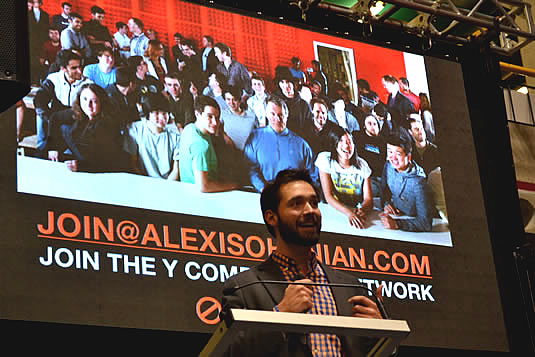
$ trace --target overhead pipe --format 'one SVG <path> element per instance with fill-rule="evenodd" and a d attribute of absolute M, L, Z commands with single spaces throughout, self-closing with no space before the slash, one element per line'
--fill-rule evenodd
<path fill-rule="evenodd" d="M 531 77 L 535 77 L 535 69 L 520 66 L 503 62 L 499 62 L 500 67 L 502 71 L 506 72 L 510 72 L 518 74 L 522 74 Z"/>

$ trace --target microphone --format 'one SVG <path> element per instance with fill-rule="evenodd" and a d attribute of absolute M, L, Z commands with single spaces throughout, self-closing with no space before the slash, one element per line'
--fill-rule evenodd
<path fill-rule="evenodd" d="M 317 286 L 339 287 L 350 288 L 357 288 L 365 290 L 372 294 L 380 312 L 382 317 L 385 319 L 390 319 L 389 315 L 381 299 L 379 299 L 375 292 L 371 289 L 364 285 L 360 284 L 331 283 L 323 283 L 287 281 L 267 280 L 257 280 L 241 285 L 237 285 L 232 287 L 228 287 L 223 290 L 223 295 L 230 295 L 243 288 L 261 283 L 263 284 L 286 285 L 294 285 Z M 301 279 L 303 277 L 297 277 Z"/>

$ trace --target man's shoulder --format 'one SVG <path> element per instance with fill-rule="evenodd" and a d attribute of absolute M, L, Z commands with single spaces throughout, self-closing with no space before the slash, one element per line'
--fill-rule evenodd
<path fill-rule="evenodd" d="M 177 129 L 175 129 L 171 127 L 169 125 L 165 127 L 165 132 L 170 141 L 175 144 L 178 144 L 180 140 L 181 136 Z"/>
<path fill-rule="evenodd" d="M 146 119 L 142 119 L 130 123 L 129 126 L 129 127 L 137 129 L 142 128 L 146 126 Z"/>
<path fill-rule="evenodd" d="M 243 285 L 245 283 L 258 279 L 257 276 L 258 270 L 258 266 L 254 266 L 247 270 L 241 272 L 237 274 L 231 276 L 226 280 L 224 284 L 225 288 L 229 288 L 236 287 Z"/>
<path fill-rule="evenodd" d="M 437 145 L 433 143 L 428 141 L 427 143 L 428 149 L 430 149 L 432 151 L 438 151 L 438 147 Z"/>
<path fill-rule="evenodd" d="M 257 140 L 259 140 L 259 138 L 267 136 L 270 132 L 269 126 L 264 126 L 266 127 L 255 128 L 251 133 L 250 137 L 250 141 Z"/>
<path fill-rule="evenodd" d="M 413 106 L 413 104 L 409 97 L 405 94 L 400 91 L 396 94 L 396 101 L 398 102 L 402 102 L 405 104 L 409 104 Z"/>
<path fill-rule="evenodd" d="M 130 123 L 128 124 L 127 129 L 128 135 L 133 138 L 137 138 L 140 136 L 142 136 L 145 128 L 145 119 L 141 119 Z"/>
<path fill-rule="evenodd" d="M 311 111 L 310 110 L 310 104 L 299 96 L 300 95 L 296 95 L 297 98 L 296 102 L 298 106 L 305 110 Z"/>
<path fill-rule="evenodd" d="M 66 35 L 70 35 L 75 32 L 74 31 L 72 28 L 73 27 L 68 26 L 62 30 L 60 35 L 63 35 L 65 33 Z"/>
<path fill-rule="evenodd" d="M 53 113 L 50 119 L 53 121 L 64 122 L 68 120 L 74 120 L 74 116 L 73 118 L 74 113 L 72 109 L 73 108 L 67 108 Z"/>
<path fill-rule="evenodd" d="M 96 73 L 99 68 L 97 63 L 92 63 L 94 64 L 89 64 L 85 66 L 83 72 L 86 73 Z"/>
<path fill-rule="evenodd" d="M 392 164 L 388 161 L 386 161 L 384 167 L 384 173 L 387 177 L 389 176 L 393 176 L 399 174 L 395 169 Z"/>
<path fill-rule="evenodd" d="M 232 59 L 230 66 L 231 67 L 235 66 L 238 67 L 243 68 L 241 67 L 246 68 L 243 64 L 234 59 Z"/>
<path fill-rule="evenodd" d="M 60 82 L 64 80 L 64 72 L 60 70 L 61 71 L 51 73 L 49 74 L 48 75 L 44 82 L 48 81 L 51 84 L 56 85 L 60 83 Z"/>
<path fill-rule="evenodd" d="M 191 137 L 195 135 L 198 135 L 197 130 L 197 129 L 194 123 L 189 123 L 191 124 L 186 125 L 183 130 L 182 135 L 184 138 Z"/>
<path fill-rule="evenodd" d="M 295 146 L 296 145 L 303 147 L 303 148 L 311 151 L 310 145 L 308 143 L 305 139 L 291 130 L 288 129 L 288 137 L 291 138 L 291 139 Z"/>
<path fill-rule="evenodd" d="M 108 84 L 104 89 L 109 97 L 113 99 L 119 96 L 119 94 L 121 94 L 116 87 L 115 84 Z"/>
<path fill-rule="evenodd" d="M 414 161 L 412 161 L 413 168 L 411 169 L 410 173 L 406 175 L 407 177 L 407 184 L 411 185 L 412 186 L 411 190 L 416 190 L 414 189 L 419 188 L 423 189 L 426 186 L 427 182 L 427 177 L 423 168 Z"/>
<path fill-rule="evenodd" d="M 333 283 L 352 283 L 357 284 L 357 280 L 356 277 L 346 272 L 331 268 L 331 267 L 323 263 L 319 263 L 321 267 L 331 280 L 328 282 Z"/>
<path fill-rule="evenodd" d="M 273 261 L 269 258 L 259 264 L 237 274 L 230 276 L 225 282 L 225 288 L 236 287 L 241 286 L 252 281 L 260 281 L 258 276 L 259 272 L 268 269 L 273 265 Z"/>
<path fill-rule="evenodd" d="M 146 36 L 144 32 L 143 32 L 138 36 L 133 36 L 131 39 L 131 41 L 142 41 L 149 40 L 147 36 Z"/>
<path fill-rule="evenodd" d="M 194 123 L 189 123 L 191 124 L 186 125 L 181 135 L 182 140 L 187 141 L 190 145 L 190 149 L 194 148 L 199 149 L 206 149 L 206 150 L 212 146 L 211 141 L 204 135 L 198 130 Z"/>

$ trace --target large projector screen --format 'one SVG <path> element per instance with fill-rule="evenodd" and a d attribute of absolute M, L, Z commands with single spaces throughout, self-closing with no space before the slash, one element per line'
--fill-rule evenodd
<path fill-rule="evenodd" d="M 165 47 L 166 68 L 182 67 L 173 52 L 175 32 L 193 41 L 193 53 L 202 56 L 202 36 L 211 36 L 215 43 L 224 43 L 231 49 L 232 59 L 243 65 L 250 74 L 261 77 L 269 93 L 282 91 L 275 78 L 280 66 L 292 67 L 292 58 L 299 57 L 306 86 L 294 95 L 301 97 L 308 107 L 317 70 L 312 63 L 319 62 L 327 80 L 327 100 L 334 103 L 329 119 L 334 125 L 348 126 L 350 119 L 337 119 L 337 82 L 346 90 L 345 112 L 353 110 L 360 129 L 353 136 L 356 154 L 363 158 L 371 144 L 366 142 L 366 116 L 377 103 L 384 103 L 395 122 L 396 104 L 389 103 L 390 79 L 407 78 L 412 93 L 427 95 L 432 106 L 427 114 L 410 103 L 425 130 L 428 144 L 436 149 L 436 165 L 425 172 L 426 196 L 415 197 L 420 206 L 429 199 L 430 227 L 407 230 L 385 228 L 380 218 L 382 197 L 375 197 L 364 228 L 350 226 L 347 217 L 327 202 L 322 202 L 323 230 L 320 243 L 314 248 L 319 259 L 327 265 L 353 274 L 356 281 L 373 288 L 384 283 L 385 302 L 392 318 L 407 320 L 412 331 L 404 344 L 418 346 L 504 351 L 508 349 L 479 176 L 461 68 L 458 63 L 385 48 L 273 21 L 180 1 L 99 1 L 105 11 L 103 23 L 112 36 L 117 30 L 114 24 L 136 18 L 143 22 L 145 34 L 154 31 Z M 8 289 L 2 289 L 1 318 L 211 333 L 219 320 L 221 288 L 226 278 L 263 261 L 278 244 L 265 229 L 250 168 L 231 170 L 224 167 L 220 172 L 240 183 L 239 188 L 217 193 L 202 193 L 196 184 L 151 177 L 130 172 L 71 172 L 65 162 L 47 160 L 47 154 L 26 150 L 12 159 L 15 153 L 2 150 L 2 161 L 12 164 L 2 185 L 5 194 L 4 211 L 12 213 L 4 219 L 5 232 L 0 249 Z M 90 21 L 92 1 L 71 1 L 73 11 Z M 61 1 L 46 1 L 42 8 L 51 16 L 61 12 Z M 208 86 L 208 73 L 194 80 L 199 96 Z M 230 109 L 224 99 L 217 98 L 223 118 Z M 297 154 L 283 152 L 282 159 L 297 162 Z M 418 191 L 409 186 L 401 196 L 411 198 Z M 399 218 L 411 223 L 421 215 L 419 210 L 416 214 Z M 414 142 L 410 159 L 416 162 L 419 151 Z M 25 104 L 25 118 L 33 118 L 34 110 Z M 417 135 L 408 123 L 407 139 Z M 386 164 L 386 143 L 380 147 Z M 388 118 L 378 125 L 381 129 L 389 124 Z M 238 150 L 235 161 L 247 155 Z M 184 96 L 190 93 L 189 84 L 183 90 Z M 410 94 L 396 95 L 410 101 Z"/>

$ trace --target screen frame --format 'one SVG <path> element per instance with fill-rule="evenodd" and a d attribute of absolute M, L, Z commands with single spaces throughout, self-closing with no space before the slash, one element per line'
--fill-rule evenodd
<path fill-rule="evenodd" d="M 297 18 L 278 20 L 288 25 L 318 31 L 322 31 L 335 36 L 386 47 L 386 43 L 394 38 L 400 39 L 387 47 L 407 52 L 412 52 L 445 59 L 455 58 L 462 66 L 465 83 L 466 93 L 476 149 L 491 242 L 493 248 L 495 265 L 511 352 L 520 352 L 530 351 L 529 324 L 524 312 L 525 308 L 519 292 L 520 281 L 515 269 L 512 251 L 524 242 L 524 233 L 521 218 L 510 141 L 508 133 L 503 95 L 499 86 L 500 71 L 497 56 L 478 44 L 472 44 L 461 49 L 440 43 L 426 52 L 417 50 L 420 39 L 404 34 L 399 34 L 399 31 L 378 29 L 371 37 L 358 37 L 359 26 L 348 30 L 349 36 L 337 31 L 326 30 L 319 27 L 301 23 Z M 240 8 L 211 4 L 215 8 L 273 21 L 275 18 L 265 17 Z M 14 132 L 14 124 L 3 120 L 1 126 L 9 132 Z M 21 11 L 21 20 L 16 23 L 26 23 L 26 13 Z M 187 1 L 194 3 L 206 5 L 204 1 Z M 405 43 L 413 44 L 413 48 L 406 48 Z M 23 48 L 22 55 L 26 54 L 26 59 L 28 48 Z M 156 332 L 154 341 L 161 336 Z M 39 323 L 33 323 L 37 331 Z M 9 147 L 15 149 L 14 141 Z M 494 113 L 504 113 L 500 117 Z M 499 168 L 494 162 L 500 162 Z"/>

